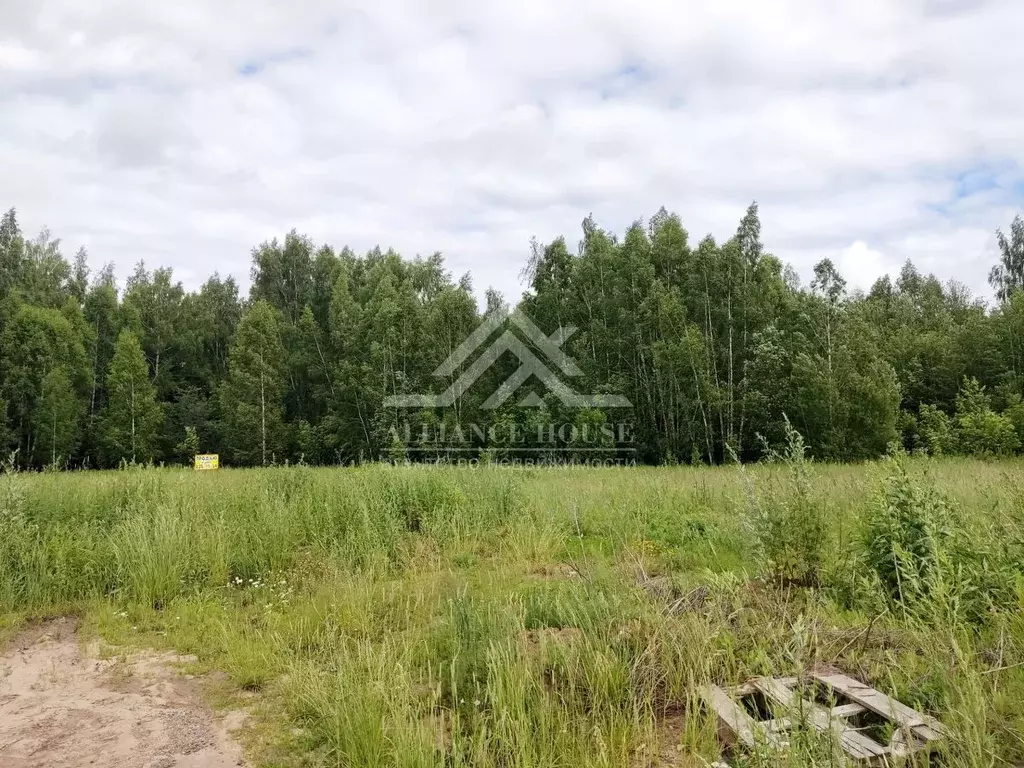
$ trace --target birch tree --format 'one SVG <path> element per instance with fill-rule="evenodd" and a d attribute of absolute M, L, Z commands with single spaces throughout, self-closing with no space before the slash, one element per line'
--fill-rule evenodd
<path fill-rule="evenodd" d="M 123 330 L 118 337 L 107 377 L 108 404 L 102 418 L 104 441 L 109 459 L 115 463 L 123 459 L 144 462 L 152 459 L 163 422 L 162 410 L 156 399 L 156 391 L 149 377 L 149 370 L 139 339 L 130 330 Z"/>
<path fill-rule="evenodd" d="M 234 345 L 230 352 L 227 379 L 221 391 L 221 401 L 232 458 L 241 464 L 266 466 L 282 456 L 285 448 L 285 434 L 283 401 L 287 377 L 285 352 L 281 339 L 277 312 L 267 301 L 259 300 L 252 305 L 239 324 Z"/>
<path fill-rule="evenodd" d="M 69 459 L 78 439 L 80 424 L 80 404 L 68 373 L 63 366 L 55 366 L 42 380 L 42 392 L 39 407 L 37 451 L 39 463 L 46 463 L 55 468 Z"/>

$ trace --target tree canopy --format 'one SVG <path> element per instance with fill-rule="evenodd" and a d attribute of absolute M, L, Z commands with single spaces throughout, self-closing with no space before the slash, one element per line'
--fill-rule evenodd
<path fill-rule="evenodd" d="M 756 460 L 784 438 L 787 421 L 804 435 L 812 455 L 823 460 L 858 460 L 879 456 L 895 443 L 924 452 L 1004 455 L 1021 450 L 1024 434 L 1024 220 L 1017 216 L 1007 234 L 999 233 L 1000 257 L 989 276 L 998 301 L 990 307 L 955 282 L 943 283 L 908 262 L 898 275 L 881 277 L 868 292 L 852 291 L 834 263 L 821 259 L 808 285 L 763 246 L 758 205 L 752 204 L 728 240 L 692 239 L 679 217 L 663 209 L 619 236 L 585 218 L 578 246 L 564 239 L 532 243 L 523 273 L 528 288 L 512 308 L 492 289 L 483 308 L 477 307 L 470 276 L 452 277 L 440 254 L 412 259 L 379 248 L 362 255 L 317 244 L 295 231 L 253 248 L 251 295 L 244 297 L 234 279 L 214 274 L 196 291 L 186 291 L 170 270 L 138 264 L 121 291 L 109 266 L 91 275 L 84 250 L 68 260 L 48 230 L 31 240 L 22 233 L 14 209 L 0 217 L 0 449 L 23 466 L 107 467 L 127 461 L 187 462 L 194 451 L 218 452 L 236 466 L 291 462 L 334 464 L 406 455 L 396 431 L 401 418 L 430 430 L 480 424 L 483 453 L 506 451 L 511 433 L 532 435 L 547 421 L 601 433 L 601 446 L 625 439 L 605 429 L 611 416 L 599 409 L 570 406 L 534 377 L 496 408 L 487 407 L 490 394 L 516 374 L 517 362 L 505 353 L 446 408 L 420 407 L 399 414 L 386 403 L 390 396 L 443 393 L 452 381 L 434 374 L 484 319 L 518 307 L 546 334 L 574 327 L 560 342 L 581 370 L 570 382 L 577 392 L 619 394 L 630 400 L 631 443 L 638 461 L 660 463 Z"/>

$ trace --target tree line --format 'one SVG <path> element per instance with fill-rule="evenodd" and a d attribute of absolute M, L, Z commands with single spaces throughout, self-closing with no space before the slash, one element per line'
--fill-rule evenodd
<path fill-rule="evenodd" d="M 787 422 L 802 433 L 818 459 L 850 461 L 877 457 L 895 443 L 932 454 L 1004 455 L 1020 451 L 1024 441 L 1024 223 L 1017 216 L 1008 233 L 998 232 L 1000 259 L 989 275 L 998 302 L 991 308 L 956 281 L 943 283 L 907 262 L 896 277 L 882 276 L 868 292 L 851 291 L 831 260 L 818 262 L 809 285 L 763 247 L 757 204 L 752 204 L 729 240 L 692 242 L 679 217 L 663 210 L 617 237 L 587 218 L 575 249 L 563 238 L 531 245 L 520 308 L 546 333 L 568 325 L 577 329 L 564 346 L 585 374 L 570 383 L 580 392 L 624 394 L 633 404 L 625 417 L 592 408 L 570 408 L 533 379 L 521 391 L 536 393 L 531 407 L 523 409 L 519 392 L 497 408 L 485 407 L 486 399 L 515 372 L 519 362 L 506 353 L 448 408 L 401 411 L 384 406 L 387 396 L 441 391 L 451 383 L 432 374 L 486 317 L 510 311 L 501 294 L 488 289 L 484 308 L 478 307 L 469 275 L 453 280 L 440 254 L 411 259 L 377 248 L 363 255 L 318 245 L 295 231 L 252 249 L 252 288 L 245 298 L 233 278 L 214 274 L 196 291 L 186 291 L 170 270 L 139 264 L 120 291 L 111 264 L 92 275 L 83 249 L 68 261 L 49 231 L 25 238 L 13 208 L 0 218 L 0 448 L 24 468 L 114 467 L 126 462 L 190 462 L 196 452 L 218 453 L 235 466 L 283 463 L 335 464 L 403 457 L 425 459 L 449 457 L 448 446 L 399 439 L 401 422 L 407 434 L 470 423 L 481 426 L 474 449 L 489 458 L 510 452 L 509 434 L 540 435 L 535 426 L 558 422 L 600 434 L 610 449 L 622 435 L 601 426 L 613 419 L 630 419 L 630 446 L 640 462 L 677 463 L 756 460 L 784 438 Z"/>

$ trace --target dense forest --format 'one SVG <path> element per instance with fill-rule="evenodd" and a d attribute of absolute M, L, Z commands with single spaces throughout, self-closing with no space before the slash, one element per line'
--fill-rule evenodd
<path fill-rule="evenodd" d="M 431 375 L 487 315 L 510 311 L 500 295 L 489 289 L 485 308 L 477 307 L 469 275 L 453 280 L 439 255 L 413 259 L 376 249 L 364 255 L 317 245 L 296 232 L 253 249 L 251 292 L 244 298 L 233 278 L 214 275 L 196 292 L 185 291 L 169 269 L 137 266 L 121 292 L 109 265 L 93 276 L 83 250 L 68 262 L 49 232 L 25 238 L 12 208 L 0 220 L 0 448 L 24 468 L 114 467 L 126 462 L 189 462 L 196 452 L 217 452 L 231 465 L 351 463 L 405 455 L 428 459 L 446 455 L 443 446 L 410 446 L 398 439 L 397 423 L 519 425 L 526 436 L 540 422 L 595 426 L 628 417 L 637 461 L 660 463 L 756 460 L 782 439 L 787 419 L 804 435 L 816 459 L 856 460 L 879 456 L 897 441 L 910 451 L 987 455 L 1016 453 L 1024 443 L 1024 220 L 1015 219 L 1008 234 L 997 233 L 1001 256 L 989 275 L 998 304 L 989 308 L 957 282 L 944 284 L 907 263 L 896 278 L 881 277 L 867 293 L 852 292 L 829 259 L 817 264 L 809 286 L 763 247 L 757 205 L 753 204 L 730 240 L 692 242 L 680 219 L 662 209 L 646 225 L 637 221 L 621 238 L 586 218 L 575 250 L 562 237 L 548 244 L 534 242 L 523 274 L 529 285 L 518 306 L 547 333 L 568 325 L 578 329 L 564 345 L 585 374 L 572 385 L 581 392 L 623 393 L 634 405 L 625 416 L 567 407 L 534 379 L 535 407 L 521 409 L 517 395 L 495 410 L 483 407 L 485 399 L 516 370 L 519 362 L 507 353 L 448 409 L 401 412 L 383 406 L 387 395 L 442 392 L 449 382 Z M 479 448 L 490 458 L 510 451 L 496 430 L 483 434 Z"/>

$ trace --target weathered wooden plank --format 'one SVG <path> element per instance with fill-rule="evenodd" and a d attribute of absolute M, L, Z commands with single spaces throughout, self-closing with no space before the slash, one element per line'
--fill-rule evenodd
<path fill-rule="evenodd" d="M 752 679 L 747 682 L 729 689 L 728 693 L 735 699 L 738 699 L 755 693 L 757 689 Z M 788 688 L 793 688 L 798 682 L 798 677 L 784 677 L 782 678 L 775 678 L 779 683 Z"/>
<path fill-rule="evenodd" d="M 787 708 L 791 714 L 795 712 L 804 712 L 808 723 L 821 732 L 834 734 L 842 749 L 854 759 L 872 762 L 884 761 L 889 750 L 866 736 L 854 730 L 841 718 L 832 718 L 830 711 L 811 701 L 802 700 L 798 692 L 788 689 L 776 680 L 769 678 L 761 678 L 754 681 L 754 685 L 771 701 Z"/>
<path fill-rule="evenodd" d="M 867 708 L 859 704 L 853 703 L 851 704 L 845 704 L 832 707 L 831 712 L 832 716 L 836 718 L 848 718 L 862 713 L 868 711 Z"/>
<path fill-rule="evenodd" d="M 719 739 L 730 745 L 739 743 L 748 748 L 754 748 L 761 745 L 770 745 L 776 747 L 786 746 L 785 734 L 775 728 L 768 728 L 772 723 L 759 722 L 749 715 L 740 703 L 729 696 L 723 689 L 713 685 L 702 688 L 700 696 L 717 714 L 719 722 Z"/>
<path fill-rule="evenodd" d="M 716 714 L 719 720 L 719 738 L 729 744 L 734 744 L 737 740 L 746 747 L 756 747 L 758 724 L 743 708 L 729 697 L 724 690 L 717 686 L 711 685 L 701 689 L 701 697 Z"/>
<path fill-rule="evenodd" d="M 936 741 L 942 739 L 946 733 L 945 727 L 938 721 L 913 709 L 878 691 L 852 678 L 840 674 L 826 675 L 815 674 L 814 678 L 820 682 L 829 686 L 852 701 L 892 721 L 902 728 L 910 730 L 917 736 L 926 741 Z"/>
<path fill-rule="evenodd" d="M 700 694 L 718 716 L 720 738 L 728 744 L 741 744 L 750 749 L 762 743 L 785 747 L 795 712 L 801 713 L 807 723 L 820 732 L 833 734 L 838 747 L 862 766 L 888 766 L 891 760 L 929 747 L 949 732 L 935 719 L 914 710 L 864 684 L 843 675 L 814 674 L 813 679 L 827 686 L 836 694 L 849 701 L 830 708 L 801 697 L 797 678 L 756 678 L 726 691 L 716 686 L 707 686 Z M 847 719 L 868 711 L 880 715 L 900 727 L 889 745 L 881 745 L 851 726 Z M 786 708 L 789 717 L 780 712 L 775 719 L 759 722 L 748 714 L 738 700 L 757 693 L 763 694 L 769 702 Z"/>

